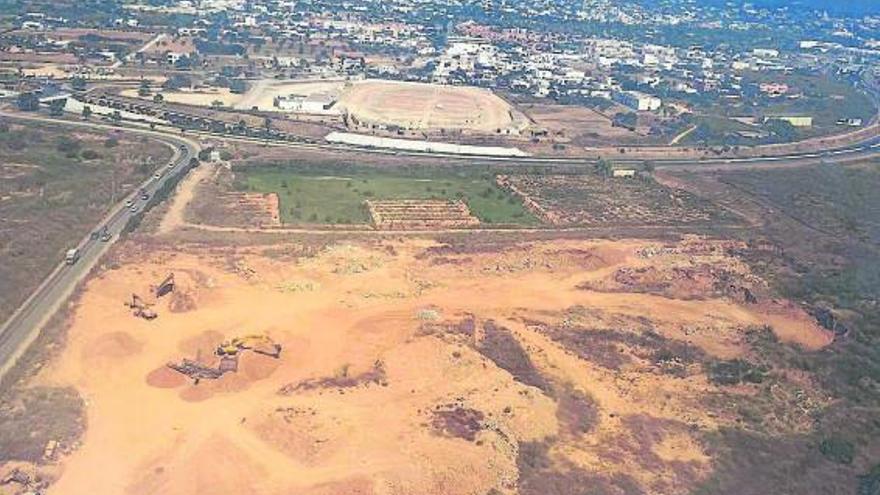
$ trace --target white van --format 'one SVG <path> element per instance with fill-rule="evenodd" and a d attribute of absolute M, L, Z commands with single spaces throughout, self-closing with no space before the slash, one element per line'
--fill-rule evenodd
<path fill-rule="evenodd" d="M 67 251 L 65 257 L 65 263 L 69 265 L 73 265 L 78 261 L 80 254 L 78 249 L 72 248 Z"/>

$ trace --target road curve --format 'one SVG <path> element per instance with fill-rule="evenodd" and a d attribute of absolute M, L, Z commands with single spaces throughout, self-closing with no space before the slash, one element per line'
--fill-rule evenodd
<path fill-rule="evenodd" d="M 721 169 L 734 166 L 740 169 L 765 168 L 769 165 L 799 166 L 820 163 L 843 163 L 851 161 L 880 157 L 880 134 L 845 146 L 820 151 L 793 153 L 752 157 L 703 157 L 691 159 L 665 158 L 612 158 L 613 162 L 620 165 L 628 165 L 640 167 L 647 162 L 651 162 L 655 168 L 696 169 L 706 170 Z M 506 164 L 510 165 L 569 166 L 591 166 L 597 163 L 597 158 L 581 157 L 546 157 L 536 156 L 516 157 L 454 154 L 445 153 L 398 150 L 342 144 L 328 144 L 295 142 L 217 133 L 197 130 L 187 130 L 186 134 L 200 137 L 283 148 L 318 151 L 358 153 L 399 157 L 428 158 L 437 158 L 477 165 L 491 165 Z M 171 126 L 165 126 L 177 130 Z"/>
<path fill-rule="evenodd" d="M 138 194 L 136 190 L 111 208 L 109 212 L 94 231 L 106 227 L 111 239 L 105 242 L 88 235 L 76 245 L 81 255 L 76 263 L 67 266 L 62 260 L 32 294 L 9 318 L 0 328 L 0 380 L 11 369 L 53 314 L 57 311 L 96 264 L 100 258 L 118 238 L 132 213 L 124 203 Z M 190 140 L 146 131 L 126 129 L 125 132 L 148 135 L 161 141 L 174 150 L 174 169 L 169 169 L 166 163 L 161 164 L 162 177 L 157 180 L 152 177 L 139 186 L 152 196 L 168 180 L 187 171 L 189 160 L 197 155 L 198 145 Z M 117 129 L 109 126 L 52 120 L 53 124 L 79 125 L 84 124 L 89 127 Z M 6 115 L 10 119 L 41 121 L 40 117 L 22 117 Z M 135 203 L 139 210 L 143 208 L 144 202 L 138 199 Z"/>

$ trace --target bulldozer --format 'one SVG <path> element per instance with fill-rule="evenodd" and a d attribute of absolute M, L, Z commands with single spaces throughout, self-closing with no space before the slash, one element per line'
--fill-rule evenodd
<path fill-rule="evenodd" d="M 154 290 L 156 298 L 160 298 L 174 291 L 175 287 L 174 274 L 172 271 Z"/>
<path fill-rule="evenodd" d="M 229 356 L 237 356 L 241 351 L 248 350 L 275 358 L 279 358 L 282 349 L 281 345 L 276 343 L 269 337 L 265 335 L 248 335 L 241 337 L 237 337 L 222 343 L 218 346 L 215 353 L 220 357 Z"/>
<path fill-rule="evenodd" d="M 123 303 L 132 310 L 132 315 L 148 320 L 153 320 L 158 316 L 156 312 L 152 310 L 146 302 L 136 294 L 132 293 L 131 300 Z"/>

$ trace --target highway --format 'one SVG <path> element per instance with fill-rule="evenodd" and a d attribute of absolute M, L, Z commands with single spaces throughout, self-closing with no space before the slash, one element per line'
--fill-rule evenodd
<path fill-rule="evenodd" d="M 62 259 L 53 271 L 7 321 L 0 328 L 0 379 L 10 370 L 52 316 L 70 296 L 79 283 L 85 278 L 112 244 L 118 240 L 119 236 L 132 214 L 124 202 L 131 199 L 140 211 L 145 206 L 144 201 L 136 197 L 139 188 L 143 188 L 151 196 L 168 180 L 187 171 L 190 159 L 197 155 L 198 149 L 196 144 L 188 140 L 171 136 L 161 136 L 147 131 L 125 130 L 132 133 L 147 134 L 174 148 L 173 169 L 168 169 L 168 162 L 160 163 L 161 178 L 157 180 L 152 176 L 112 208 L 95 230 L 106 228 L 110 238 L 105 241 L 93 237 L 91 233 L 83 238 L 76 247 L 79 251 L 79 259 L 73 265 L 67 265 Z"/>
<path fill-rule="evenodd" d="M 646 158 L 624 158 L 614 157 L 609 160 L 620 165 L 642 166 L 647 161 L 652 162 L 656 168 L 715 170 L 734 166 L 741 169 L 756 168 L 763 168 L 769 165 L 785 164 L 791 166 L 799 166 L 822 163 L 841 163 L 872 158 L 880 156 L 880 136 L 872 137 L 849 145 L 818 152 L 791 153 L 753 157 L 707 157 L 692 159 Z M 202 131 L 188 131 L 190 134 L 210 138 L 221 138 L 225 140 L 276 147 L 307 150 L 366 153 L 397 157 L 430 158 L 439 158 L 463 162 L 474 165 L 485 165 L 498 164 L 511 165 L 585 166 L 597 164 L 597 159 L 585 157 L 516 157 L 461 155 L 442 153 L 405 151 L 337 144 L 302 143 L 282 141 L 275 141 L 259 138 L 220 134 Z"/>
<path fill-rule="evenodd" d="M 303 139 L 299 136 L 281 133 L 274 136 L 266 136 L 249 134 L 258 129 L 250 128 L 243 132 L 220 132 L 187 126 L 185 132 L 190 135 L 236 142 L 243 142 L 290 149 L 345 152 L 356 152 L 377 155 L 429 158 L 438 158 L 470 164 L 544 165 L 583 166 L 595 164 L 600 151 L 587 151 L 591 155 L 575 157 L 484 155 L 386 148 L 356 144 L 323 142 Z M 866 136 L 854 138 L 848 144 L 827 148 L 821 151 L 784 153 L 768 148 L 765 154 L 737 157 L 705 156 L 697 158 L 676 158 L 643 156 L 633 157 L 615 155 L 607 157 L 617 164 L 639 167 L 647 161 L 651 161 L 655 167 L 683 167 L 736 164 L 746 165 L 755 164 L 762 166 L 767 164 L 798 161 L 816 162 L 820 161 L 827 163 L 848 161 L 857 157 L 862 158 L 880 155 L 880 128 L 872 127 L 872 132 Z M 183 132 L 179 123 L 157 120 L 151 115 L 145 115 L 143 119 L 152 118 L 155 129 L 170 133 Z M 138 121 L 136 117 L 126 125 L 146 127 L 147 121 Z M 101 107 L 90 101 L 90 105 L 93 109 Z M 102 107 L 108 112 L 116 107 Z M 55 96 L 59 98 L 72 96 L 66 94 Z M 875 125 L 878 117 L 872 120 L 871 126 Z M 73 97 L 72 100 L 79 101 L 81 97 Z"/>

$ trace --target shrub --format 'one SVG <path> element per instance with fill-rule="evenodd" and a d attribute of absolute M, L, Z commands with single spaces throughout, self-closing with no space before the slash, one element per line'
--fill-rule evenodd
<path fill-rule="evenodd" d="M 855 453 L 855 446 L 847 440 L 837 437 L 830 437 L 822 440 L 819 445 L 819 449 L 823 456 L 832 461 L 839 464 L 843 464 L 847 465 L 852 463 Z"/>
<path fill-rule="evenodd" d="M 735 359 L 727 361 L 723 360 L 714 362 L 709 364 L 708 371 L 709 378 L 711 382 L 717 385 L 735 385 L 742 382 L 755 383 L 762 383 L 769 370 L 763 367 L 757 366 L 747 361 L 739 359 Z"/>
<path fill-rule="evenodd" d="M 876 464 L 866 475 L 859 476 L 859 480 L 858 495 L 876 495 L 880 494 L 880 464 Z"/>
<path fill-rule="evenodd" d="M 72 153 L 75 154 L 79 151 L 82 145 L 80 141 L 66 136 L 62 136 L 57 139 L 56 146 L 57 150 L 68 155 Z"/>
<path fill-rule="evenodd" d="M 93 160 L 99 158 L 100 158 L 100 154 L 99 154 L 95 151 L 90 149 L 86 149 L 81 152 L 80 156 L 85 160 Z"/>

